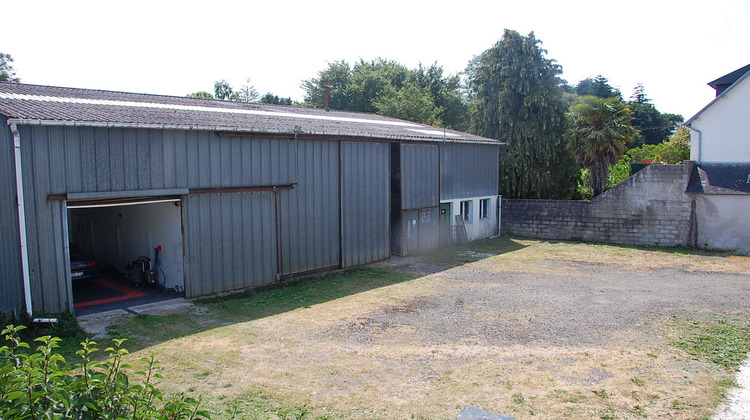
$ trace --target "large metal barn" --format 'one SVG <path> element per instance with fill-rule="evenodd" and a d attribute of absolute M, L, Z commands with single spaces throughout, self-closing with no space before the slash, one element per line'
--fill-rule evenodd
<path fill-rule="evenodd" d="M 469 239 L 496 234 L 498 223 L 498 151 L 500 141 L 376 115 L 317 109 L 7 83 L 0 83 L 0 286 L 0 312 L 56 313 L 74 310 L 71 267 L 71 247 L 96 256 L 100 264 L 122 269 L 131 261 L 158 251 L 161 284 L 192 298 L 268 285 L 295 274 L 349 267 L 389 258 L 391 254 L 406 255 L 426 251 L 452 241 L 457 232 Z"/>

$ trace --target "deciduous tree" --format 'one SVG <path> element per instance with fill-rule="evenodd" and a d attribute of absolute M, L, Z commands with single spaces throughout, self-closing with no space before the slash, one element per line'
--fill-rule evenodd
<path fill-rule="evenodd" d="M 232 100 L 237 96 L 233 91 L 233 89 L 227 80 L 223 79 L 220 81 L 216 81 L 214 85 L 215 98 L 222 100 Z"/>
<path fill-rule="evenodd" d="M 362 112 L 371 112 L 416 121 L 427 122 L 457 129 L 468 129 L 468 107 L 462 97 L 460 78 L 456 76 L 444 76 L 442 67 L 436 64 L 426 67 L 420 66 L 416 69 L 410 69 L 394 61 L 380 58 L 372 61 L 361 60 L 352 66 L 345 61 L 329 63 L 328 68 L 318 73 L 317 77 L 303 81 L 302 86 L 306 92 L 305 105 L 313 107 L 323 107 L 326 87 L 329 92 L 329 106 L 334 109 Z"/>
<path fill-rule="evenodd" d="M 290 97 L 282 98 L 269 92 L 260 98 L 259 103 L 270 104 L 291 105 L 294 103 Z"/>
<path fill-rule="evenodd" d="M 205 91 L 200 91 L 192 93 L 185 95 L 190 98 L 212 99 L 214 99 L 214 95 L 209 92 Z"/>
<path fill-rule="evenodd" d="M 14 61 L 11 55 L 0 52 L 0 81 L 11 82 L 16 83 L 20 83 L 20 79 L 16 77 L 16 72 L 13 66 Z"/>

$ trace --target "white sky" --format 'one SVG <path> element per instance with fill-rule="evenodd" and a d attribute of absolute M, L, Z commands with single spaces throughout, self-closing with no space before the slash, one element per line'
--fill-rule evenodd
<path fill-rule="evenodd" d="M 0 52 L 12 54 L 18 77 L 25 83 L 183 96 L 199 90 L 213 91 L 214 80 L 227 79 L 236 90 L 249 76 L 257 91 L 302 100 L 301 80 L 314 77 L 332 61 L 387 58 L 411 68 L 436 62 L 450 75 L 463 71 L 471 58 L 495 44 L 507 27 L 526 35 L 533 30 L 550 57 L 563 66 L 563 78 L 573 85 L 582 79 L 602 74 L 629 99 L 636 84 L 643 83 L 647 95 L 658 110 L 690 117 L 714 98 L 714 91 L 705 83 L 750 63 L 750 0 L 694 0 L 568 1 L 383 0 L 370 2 L 329 0 L 195 1 L 128 0 L 62 1 L 1 0 L 2 20 L 0 27 Z"/>

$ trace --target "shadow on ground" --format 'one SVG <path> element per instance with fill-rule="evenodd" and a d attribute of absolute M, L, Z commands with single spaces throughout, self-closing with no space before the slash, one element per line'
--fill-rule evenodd
<path fill-rule="evenodd" d="M 477 241 L 461 246 L 456 246 L 410 257 L 393 257 L 386 261 L 312 277 L 299 278 L 292 281 L 285 281 L 271 287 L 207 299 L 196 300 L 187 310 L 183 307 L 175 313 L 156 315 L 142 313 L 132 316 L 118 316 L 113 318 L 106 330 L 109 338 L 127 338 L 127 349 L 134 351 L 166 341 L 237 323 L 250 321 L 327 302 L 333 300 L 404 282 L 423 276 L 446 270 L 489 257 L 524 249 L 524 245 L 514 238 L 505 237 Z M 157 310 L 158 305 L 150 305 Z"/>

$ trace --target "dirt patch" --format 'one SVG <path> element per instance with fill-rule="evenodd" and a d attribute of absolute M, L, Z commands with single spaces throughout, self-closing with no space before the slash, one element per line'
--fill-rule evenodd
<path fill-rule="evenodd" d="M 732 380 L 732 373 L 695 359 L 671 346 L 675 323 L 729 317 L 750 321 L 750 258 L 692 254 L 592 245 L 520 241 L 512 252 L 502 252 L 504 238 L 481 245 L 466 255 L 448 253 L 383 262 L 383 266 L 426 274 L 418 279 L 267 317 L 232 325 L 164 343 L 144 351 L 159 351 L 168 390 L 203 394 L 210 402 L 237 398 L 261 388 L 295 405 L 306 405 L 315 414 L 338 418 L 456 418 L 464 407 L 471 406 L 515 418 L 626 418 L 651 417 L 694 418 L 709 415 L 721 397 L 714 392 L 722 381 Z M 208 341 L 212 357 L 203 359 Z M 465 257 L 473 262 L 457 265 Z"/>

